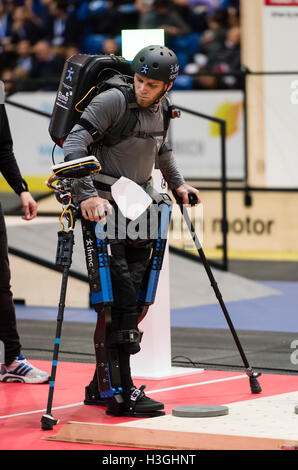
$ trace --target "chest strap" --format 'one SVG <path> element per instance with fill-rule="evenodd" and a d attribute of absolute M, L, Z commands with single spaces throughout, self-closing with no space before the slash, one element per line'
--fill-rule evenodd
<path fill-rule="evenodd" d="M 126 137 L 133 137 L 145 139 L 155 137 L 161 136 L 161 137 L 165 138 L 167 134 L 167 130 L 151 132 L 139 131 L 130 131 L 126 129 L 127 127 L 128 129 L 132 126 L 129 120 L 128 122 L 125 129 L 122 131 L 122 135 Z M 87 120 L 85 118 L 81 118 L 78 122 L 78 124 L 82 126 L 91 136 L 94 142 L 98 141 L 101 137 L 98 130 Z"/>

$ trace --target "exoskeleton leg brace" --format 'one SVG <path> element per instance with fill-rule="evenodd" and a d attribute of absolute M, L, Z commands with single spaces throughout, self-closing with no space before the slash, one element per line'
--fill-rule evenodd
<path fill-rule="evenodd" d="M 90 289 L 90 296 L 91 304 L 97 313 L 97 322 L 94 335 L 97 375 L 100 397 L 107 400 L 108 411 L 120 416 L 123 405 L 123 393 L 121 381 L 121 362 L 119 358 L 119 348 L 121 344 L 129 354 L 133 354 L 139 350 L 139 344 L 141 340 L 142 334 L 138 329 L 138 323 L 145 315 L 150 305 L 154 303 L 167 240 L 167 235 L 171 214 L 171 204 L 162 202 L 159 206 L 158 235 L 154 243 L 149 264 L 145 273 L 141 287 L 138 294 L 138 300 L 139 310 L 137 314 L 127 315 L 121 323 L 122 328 L 116 330 L 112 322 L 111 308 L 114 300 L 111 280 L 109 243 L 101 223 L 96 224 L 82 219 L 83 238 Z"/>
<path fill-rule="evenodd" d="M 94 336 L 94 341 L 98 384 L 101 397 L 107 399 L 111 408 L 116 408 L 116 412 L 123 402 L 120 375 L 119 360 L 117 348 L 113 347 L 109 339 L 112 321 L 111 316 L 111 306 L 113 302 L 113 296 L 109 263 L 108 241 L 101 223 L 96 224 L 90 221 L 82 220 L 82 228 L 85 253 L 90 290 L 90 300 L 91 304 L 97 313 L 97 321 Z M 94 229 L 100 229 L 96 235 Z"/>

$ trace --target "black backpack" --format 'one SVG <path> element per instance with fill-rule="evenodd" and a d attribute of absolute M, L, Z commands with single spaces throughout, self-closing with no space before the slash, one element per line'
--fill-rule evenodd
<path fill-rule="evenodd" d="M 67 59 L 62 72 L 49 127 L 49 132 L 52 140 L 62 148 L 64 141 L 74 126 L 80 119 L 81 115 L 85 108 L 96 95 L 103 90 L 106 81 L 110 78 L 116 75 L 122 75 L 123 81 L 132 82 L 133 73 L 129 62 L 123 58 L 117 56 L 77 54 Z"/>
<path fill-rule="evenodd" d="M 144 133 L 135 133 L 134 129 L 138 119 L 138 108 L 132 86 L 133 80 L 133 74 L 130 62 L 119 56 L 109 55 L 95 55 L 80 54 L 69 57 L 65 62 L 58 89 L 49 127 L 49 132 L 52 140 L 62 148 L 66 138 L 76 123 L 80 123 L 92 135 L 94 143 L 98 139 L 96 129 L 87 121 L 81 117 L 85 108 L 96 95 L 111 88 L 118 88 L 124 94 L 128 112 L 115 125 L 108 129 L 102 142 L 108 146 L 115 145 L 127 137 L 133 135 L 142 138 L 149 137 Z M 153 134 L 166 136 L 170 118 L 179 117 L 179 112 L 169 105 L 164 111 L 164 130 Z"/>

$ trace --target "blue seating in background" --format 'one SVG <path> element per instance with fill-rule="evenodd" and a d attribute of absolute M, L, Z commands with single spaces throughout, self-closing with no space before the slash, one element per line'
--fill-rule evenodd
<path fill-rule="evenodd" d="M 122 43 L 122 39 L 121 34 L 118 35 L 114 37 L 114 38 L 116 42 L 120 52 L 121 54 Z"/>
<path fill-rule="evenodd" d="M 117 10 L 123 14 L 129 14 L 137 12 L 137 9 L 135 5 L 130 3 L 126 3 L 128 4 L 119 5 L 117 8 Z"/>
<path fill-rule="evenodd" d="M 198 33 L 189 33 L 191 34 L 180 36 L 173 38 L 170 42 L 169 47 L 174 50 L 176 54 L 182 53 L 188 55 L 188 56 L 197 52 L 198 52 L 199 48 L 199 40 L 201 35 Z"/>
<path fill-rule="evenodd" d="M 188 62 L 188 58 L 187 54 L 180 52 L 176 52 L 176 55 L 178 59 L 179 63 L 179 68 L 180 72 L 182 72 L 187 64 Z"/>
<path fill-rule="evenodd" d="M 173 85 L 172 90 L 192 90 L 193 88 L 193 77 L 186 75 L 178 75 Z"/>
<path fill-rule="evenodd" d="M 102 54 L 103 52 L 103 44 L 105 40 L 108 36 L 99 34 L 90 34 L 86 36 L 87 37 L 83 40 L 82 49 L 82 53 L 94 55 Z"/>

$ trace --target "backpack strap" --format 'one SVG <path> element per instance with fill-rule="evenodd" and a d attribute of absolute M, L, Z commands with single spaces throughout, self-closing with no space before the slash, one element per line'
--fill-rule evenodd
<path fill-rule="evenodd" d="M 128 84 L 118 86 L 119 80 L 118 78 L 118 83 L 111 79 L 110 82 L 113 86 L 121 90 L 125 97 L 127 105 L 127 111 L 121 120 L 114 126 L 109 129 L 102 142 L 107 146 L 116 144 L 128 137 L 135 137 L 144 139 L 161 136 L 165 139 L 168 130 L 170 117 L 166 118 L 167 114 L 164 109 L 164 129 L 161 131 L 152 132 L 148 133 L 144 131 L 134 131 L 136 125 L 138 120 L 139 111 L 139 107 L 136 101 L 133 88 Z"/>
<path fill-rule="evenodd" d="M 87 130 L 92 137 L 93 138 L 93 142 L 96 142 L 100 138 L 99 134 L 98 129 L 93 126 L 89 121 L 81 117 L 78 122 L 79 125 L 81 126 L 86 130 Z"/>
<path fill-rule="evenodd" d="M 122 92 L 125 98 L 126 102 L 126 111 L 121 119 L 109 129 L 107 131 L 103 139 L 103 144 L 108 146 L 115 145 L 126 138 L 133 135 L 133 131 L 138 121 L 139 113 L 139 109 L 135 99 L 134 92 L 132 87 L 128 85 L 121 85 L 116 87 Z"/>
<path fill-rule="evenodd" d="M 78 124 L 88 131 L 92 138 L 94 143 L 101 140 L 104 145 L 110 146 L 115 145 L 125 138 L 131 135 L 138 119 L 138 106 L 134 98 L 133 90 L 123 82 L 120 86 L 119 80 L 108 80 L 105 84 L 105 90 L 109 89 L 110 87 L 119 89 L 123 94 L 126 100 L 127 108 L 123 117 L 115 124 L 109 128 L 103 138 L 99 134 L 98 129 L 86 119 L 82 117 L 79 119 Z M 127 112 L 128 109 L 131 112 Z"/>
<path fill-rule="evenodd" d="M 172 117 L 172 108 L 169 103 L 167 98 L 167 106 L 163 106 L 163 122 L 164 120 L 163 130 L 148 133 L 144 131 L 134 131 L 136 125 L 138 121 L 139 113 L 139 107 L 136 101 L 134 91 L 130 84 L 120 81 L 118 76 L 116 81 L 114 78 L 106 81 L 106 86 L 119 89 L 123 94 L 126 100 L 126 111 L 123 117 L 116 123 L 107 130 L 103 138 L 100 137 L 98 131 L 90 122 L 83 118 L 81 118 L 77 123 L 89 132 L 93 139 L 93 143 L 101 140 L 102 145 L 109 146 L 116 145 L 127 137 L 135 137 L 144 139 L 161 136 L 165 139 L 168 131 L 170 120 Z"/>

